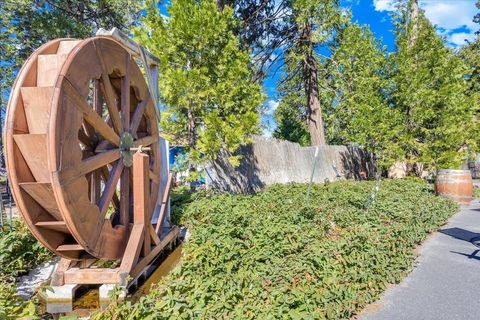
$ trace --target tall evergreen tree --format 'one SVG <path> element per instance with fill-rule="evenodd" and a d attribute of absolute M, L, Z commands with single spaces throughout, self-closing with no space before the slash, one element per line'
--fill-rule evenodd
<path fill-rule="evenodd" d="M 474 137 L 478 127 L 474 116 L 478 108 L 473 96 L 467 94 L 468 86 L 465 76 L 467 69 L 464 63 L 445 45 L 445 40 L 437 35 L 434 28 L 421 10 L 416 11 L 417 0 L 410 0 L 401 3 L 396 19 L 397 52 L 392 56 L 395 67 L 393 77 L 394 87 L 391 93 L 392 101 L 402 114 L 404 128 L 401 141 L 404 152 L 404 158 L 410 166 L 410 171 L 420 175 L 422 168 L 413 165 L 421 163 L 430 169 L 457 167 L 465 160 L 468 150 L 474 150 L 478 146 Z"/>
<path fill-rule="evenodd" d="M 336 40 L 336 44 L 332 49 L 332 58 L 329 62 L 329 76 L 327 80 L 328 85 L 333 91 L 326 109 L 328 127 L 333 129 L 330 135 L 337 141 L 343 144 L 356 144 L 377 155 L 383 167 L 387 167 L 397 160 L 401 152 L 398 139 L 402 131 L 401 122 L 401 115 L 393 106 L 388 104 L 386 92 L 389 82 L 387 77 L 389 64 L 387 60 L 385 49 L 381 47 L 379 42 L 367 27 L 361 27 L 354 23 L 347 23 L 339 32 Z"/>
<path fill-rule="evenodd" d="M 155 1 L 149 2 L 146 16 L 143 20 L 143 24 L 137 33 L 138 39 L 161 59 L 160 97 L 166 108 L 163 114 L 163 127 L 166 132 L 173 136 L 174 140 L 184 142 L 188 149 L 191 171 L 194 164 L 215 158 L 221 149 L 232 153 L 241 145 L 250 141 L 251 134 L 257 132 L 259 127 L 259 118 L 257 110 L 263 102 L 263 96 L 260 85 L 251 81 L 253 71 L 250 65 L 249 52 L 241 49 L 238 39 L 234 31 L 237 26 L 230 7 L 226 6 L 221 10 L 217 10 L 217 3 L 213 0 L 173 0 L 168 9 L 169 17 L 161 16 Z M 239 159 L 232 156 L 231 161 L 235 163 Z"/>

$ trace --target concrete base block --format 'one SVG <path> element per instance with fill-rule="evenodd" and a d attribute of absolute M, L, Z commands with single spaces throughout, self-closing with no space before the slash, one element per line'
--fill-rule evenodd
<path fill-rule="evenodd" d="M 53 286 L 46 290 L 47 312 L 52 314 L 70 312 L 73 310 L 73 301 L 75 290 L 80 286 L 77 284 L 68 284 L 70 285 L 57 286 Z"/>
<path fill-rule="evenodd" d="M 99 299 L 100 309 L 104 309 L 109 305 L 112 300 L 111 295 L 112 290 L 116 288 L 120 288 L 120 294 L 118 298 L 122 300 L 126 297 L 127 293 L 127 289 L 114 284 L 104 284 L 99 287 Z"/>

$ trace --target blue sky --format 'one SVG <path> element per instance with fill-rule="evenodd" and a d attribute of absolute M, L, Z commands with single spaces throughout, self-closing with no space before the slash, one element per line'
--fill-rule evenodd
<path fill-rule="evenodd" d="M 459 48 L 465 44 L 465 39 L 471 40 L 475 37 L 474 33 L 479 29 L 473 22 L 473 17 L 478 11 L 475 5 L 476 0 L 419 0 L 420 7 L 424 10 L 427 17 L 437 28 L 438 34 L 446 37 L 448 45 L 454 48 Z M 395 0 L 341 0 L 342 6 L 349 8 L 352 12 L 352 19 L 362 25 L 368 25 L 377 38 L 381 39 L 388 51 L 394 51 L 394 36 L 392 32 L 393 27 L 390 15 L 394 9 L 394 5 Z M 264 82 L 264 89 L 268 97 L 266 104 L 267 113 L 262 118 L 262 122 L 265 127 L 263 131 L 265 135 L 269 136 L 275 127 L 275 123 L 273 119 L 273 113 L 278 105 L 279 101 L 276 90 L 276 83 L 279 77 L 279 74 L 269 76 Z"/>

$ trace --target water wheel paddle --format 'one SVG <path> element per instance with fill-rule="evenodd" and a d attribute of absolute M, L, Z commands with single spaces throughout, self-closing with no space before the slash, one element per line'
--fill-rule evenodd
<path fill-rule="evenodd" d="M 7 110 L 4 140 L 6 153 L 6 164 L 13 195 L 19 209 L 31 232 L 41 243 L 60 256 L 69 259 L 79 260 L 88 257 L 118 259 L 123 256 L 131 227 L 133 207 L 132 184 L 132 147 L 149 146 L 150 189 L 149 212 L 153 211 L 157 199 L 160 167 L 159 136 L 154 104 L 149 94 L 145 80 L 139 68 L 128 52 L 118 42 L 106 37 L 95 37 L 84 40 L 57 39 L 44 44 L 28 58 L 19 73 L 13 87 Z"/>

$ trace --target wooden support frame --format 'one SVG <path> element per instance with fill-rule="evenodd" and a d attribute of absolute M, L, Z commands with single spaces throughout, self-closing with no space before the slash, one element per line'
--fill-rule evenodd
<path fill-rule="evenodd" d="M 133 223 L 130 230 L 128 242 L 120 266 L 116 268 L 97 268 L 92 266 L 95 260 L 89 257 L 79 261 L 73 261 L 68 259 L 62 258 L 58 264 L 51 281 L 51 286 L 59 286 L 67 284 L 117 284 L 123 286 L 127 286 L 128 277 L 135 279 L 170 243 L 178 238 L 179 234 L 179 228 L 174 226 L 161 240 L 158 233 L 152 225 L 148 207 L 150 198 L 149 193 L 149 155 L 138 152 L 133 156 L 133 188 L 134 208 Z M 162 204 L 169 198 L 170 184 L 169 182 Z M 171 182 L 171 176 L 169 178 Z"/>

